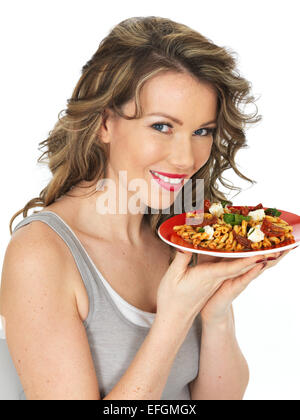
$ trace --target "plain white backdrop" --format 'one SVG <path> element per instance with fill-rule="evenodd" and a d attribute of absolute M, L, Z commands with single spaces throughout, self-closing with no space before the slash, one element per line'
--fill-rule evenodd
<path fill-rule="evenodd" d="M 169 18 L 188 25 L 221 46 L 225 46 L 237 54 L 239 72 L 252 83 L 252 92 L 259 98 L 257 105 L 263 120 L 248 131 L 248 148 L 239 152 L 236 157 L 240 171 L 258 183 L 252 186 L 229 170 L 224 173 L 225 178 L 244 190 L 234 198 L 235 192 L 229 194 L 235 205 L 255 205 L 261 202 L 264 206 L 277 208 L 300 214 L 299 183 L 299 61 L 299 16 L 297 12 L 298 1 L 258 1 L 244 2 L 236 0 L 218 1 L 190 0 L 186 2 L 171 0 L 145 2 L 131 1 L 56 1 L 12 0 L 2 5 L 0 22 L 1 40 L 1 144 L 0 163 L 2 199 L 0 222 L 1 243 L 0 252 L 1 267 L 10 235 L 8 226 L 11 216 L 32 198 L 37 196 L 50 179 L 50 171 L 36 162 L 41 153 L 37 144 L 48 136 L 80 76 L 82 67 L 97 49 L 99 43 L 117 23 L 129 17 L 155 15 Z M 300 279 L 299 270 L 300 248 L 293 250 L 276 266 L 266 271 L 252 283 L 234 303 L 237 337 L 250 369 L 250 381 L 244 399 L 300 399 L 300 338 L 299 331 L 300 309 Z M 20 215 L 14 224 L 21 220 Z"/>

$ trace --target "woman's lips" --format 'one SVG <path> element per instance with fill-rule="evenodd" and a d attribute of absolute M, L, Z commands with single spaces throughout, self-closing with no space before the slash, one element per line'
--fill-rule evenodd
<path fill-rule="evenodd" d="M 163 176 L 170 178 L 186 178 L 187 176 L 187 174 L 174 174 L 157 171 L 154 171 L 157 173 Z M 152 172 L 151 170 L 150 172 Z"/>
<path fill-rule="evenodd" d="M 183 175 L 182 178 L 183 178 L 180 183 L 176 184 L 172 184 L 164 181 L 161 179 L 151 171 L 150 172 L 152 176 L 159 185 L 163 188 L 169 191 L 177 191 L 183 186 L 184 180 Z M 176 178 L 178 178 L 177 176 Z"/>

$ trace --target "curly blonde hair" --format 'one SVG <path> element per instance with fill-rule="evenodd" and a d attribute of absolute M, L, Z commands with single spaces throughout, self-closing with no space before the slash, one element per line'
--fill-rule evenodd
<path fill-rule="evenodd" d="M 32 199 L 20 210 L 13 215 L 9 223 L 10 232 L 12 235 L 12 222 L 21 213 L 27 218 L 29 208 L 46 207 L 63 195 L 71 195 L 70 190 L 80 181 L 91 181 L 96 183 L 106 176 L 108 153 L 107 147 L 98 136 L 99 129 L 104 118 L 105 108 L 111 108 L 120 116 L 127 119 L 137 118 L 141 116 L 139 96 L 141 88 L 146 81 L 160 72 L 170 71 L 189 73 L 202 82 L 209 82 L 216 90 L 218 99 L 217 126 L 213 141 L 211 154 L 205 165 L 193 176 L 192 181 L 197 178 L 204 180 L 204 197 L 212 201 L 226 200 L 233 204 L 218 188 L 216 184 L 218 180 L 227 188 L 241 191 L 241 188 L 226 183 L 221 174 L 226 170 L 232 168 L 238 176 L 252 183 L 256 182 L 243 175 L 236 167 L 235 156 L 239 149 L 247 147 L 245 133 L 246 125 L 260 121 L 254 97 L 250 94 L 251 84 L 237 72 L 234 54 L 226 48 L 218 46 L 198 32 L 183 24 L 161 17 L 149 16 L 128 18 L 117 24 L 101 42 L 92 57 L 82 68 L 82 74 L 67 104 L 64 116 L 60 112 L 56 123 L 48 138 L 39 143 L 39 150 L 45 149 L 38 159 L 37 163 L 46 163 L 51 171 L 52 177 L 50 181 L 37 197 Z M 145 215 L 154 235 L 162 222 L 174 215 L 174 203 L 169 214 L 158 213 Z M 132 117 L 124 115 L 121 108 L 125 103 L 135 98 L 137 114 Z M 255 111 L 251 114 L 246 114 L 240 105 L 255 104 Z M 190 265 L 197 264 L 197 254 L 193 254 Z M 175 255 L 174 248 L 170 247 L 170 264 Z"/>

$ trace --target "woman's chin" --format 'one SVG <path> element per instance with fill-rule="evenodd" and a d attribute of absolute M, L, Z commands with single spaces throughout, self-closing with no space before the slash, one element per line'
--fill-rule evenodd
<path fill-rule="evenodd" d="M 173 204 L 174 202 L 174 198 L 170 199 L 165 199 L 165 200 L 161 198 L 161 199 L 156 200 L 152 200 L 148 205 L 149 208 L 154 209 L 157 211 L 161 211 L 169 209 Z"/>

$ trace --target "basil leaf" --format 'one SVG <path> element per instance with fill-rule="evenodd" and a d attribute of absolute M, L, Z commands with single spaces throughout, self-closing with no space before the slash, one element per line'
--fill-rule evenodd
<path fill-rule="evenodd" d="M 235 218 L 235 214 L 231 213 L 225 213 L 223 216 L 223 220 L 226 222 L 224 223 L 231 224 L 234 222 Z"/>
<path fill-rule="evenodd" d="M 242 220 L 243 220 L 243 216 L 239 214 L 235 214 L 235 224 L 239 224 L 237 225 L 241 224 Z"/>
<path fill-rule="evenodd" d="M 269 208 L 265 210 L 265 214 L 270 215 L 274 217 L 279 217 L 281 214 L 282 213 L 275 208 Z"/>
<path fill-rule="evenodd" d="M 245 216 L 235 213 L 229 213 L 223 215 L 224 222 L 233 225 L 240 225 L 243 220 L 249 221 L 251 220 L 250 216 Z"/>
<path fill-rule="evenodd" d="M 225 208 L 226 205 L 230 203 L 229 202 L 225 200 L 222 200 L 221 203 L 223 208 Z"/>
<path fill-rule="evenodd" d="M 198 233 L 201 232 L 205 232 L 205 229 L 201 227 L 199 227 L 196 229 Z"/>

